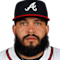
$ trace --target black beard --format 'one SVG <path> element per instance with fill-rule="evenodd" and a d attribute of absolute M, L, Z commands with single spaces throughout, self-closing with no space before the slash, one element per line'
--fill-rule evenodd
<path fill-rule="evenodd" d="M 33 48 L 34 47 L 28 47 L 23 45 L 20 39 L 17 35 L 16 33 L 15 38 L 15 42 L 14 46 L 16 51 L 21 54 L 29 57 L 34 56 L 45 50 L 47 47 L 48 49 L 49 44 L 48 37 L 46 33 L 45 35 L 42 39 L 41 41 L 38 36 L 34 35 L 31 36 L 33 36 L 37 38 L 39 42 L 39 44 Z M 25 38 L 31 35 L 27 35 L 27 36 L 24 37 L 22 41 L 24 41 Z"/>

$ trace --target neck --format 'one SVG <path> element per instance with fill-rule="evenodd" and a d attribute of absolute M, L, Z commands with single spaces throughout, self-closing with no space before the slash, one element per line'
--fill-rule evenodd
<path fill-rule="evenodd" d="M 31 57 L 25 56 L 21 54 L 19 54 L 21 58 L 22 60 L 22 58 L 27 59 L 34 59 L 38 58 L 43 55 L 44 51 L 40 52 L 40 53 L 36 55 Z"/>

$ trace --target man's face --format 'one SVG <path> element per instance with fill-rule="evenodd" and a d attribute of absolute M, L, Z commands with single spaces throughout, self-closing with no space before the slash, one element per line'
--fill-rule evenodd
<path fill-rule="evenodd" d="M 45 21 L 42 20 L 43 19 L 37 18 L 37 17 L 26 17 L 22 19 L 21 21 L 17 21 L 16 26 L 14 26 L 14 31 L 15 31 L 15 40 L 17 41 L 15 42 L 16 48 L 20 53 L 23 54 L 27 56 L 29 55 L 29 56 L 33 56 L 36 55 L 38 53 L 37 51 L 41 52 L 42 50 L 44 50 L 45 48 L 43 49 L 42 47 L 44 47 L 44 44 L 45 44 L 45 46 L 47 46 L 47 38 L 48 38 L 47 36 L 49 35 L 47 34 L 49 32 L 49 29 L 48 26 L 46 24 Z M 35 40 L 34 41 L 29 41 L 29 40 L 27 40 L 28 38 L 35 38 Z M 31 53 L 30 54 L 28 54 L 28 51 L 31 51 Z M 39 48 L 40 48 L 40 51 L 39 51 Z M 36 54 L 34 54 L 35 52 Z M 43 41 L 43 42 L 40 41 Z M 46 42 L 45 41 L 46 40 Z M 43 43 L 43 45 L 42 44 Z M 36 49 L 36 48 L 38 48 Z M 35 50 L 37 50 L 35 51 Z M 45 42 L 45 43 L 44 42 Z M 46 44 L 45 43 L 46 43 Z M 22 50 L 21 49 L 22 49 Z M 34 50 L 35 49 L 35 50 Z M 34 51 L 34 52 L 33 51 Z M 26 52 L 26 53 L 25 53 Z"/>

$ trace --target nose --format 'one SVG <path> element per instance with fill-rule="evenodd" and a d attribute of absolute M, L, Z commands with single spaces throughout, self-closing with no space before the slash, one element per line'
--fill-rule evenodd
<path fill-rule="evenodd" d="M 28 32 L 28 33 L 32 33 L 33 34 L 34 33 L 33 29 L 29 29 Z"/>
<path fill-rule="evenodd" d="M 28 34 L 34 34 L 34 27 L 33 26 L 29 26 L 28 29 Z"/>

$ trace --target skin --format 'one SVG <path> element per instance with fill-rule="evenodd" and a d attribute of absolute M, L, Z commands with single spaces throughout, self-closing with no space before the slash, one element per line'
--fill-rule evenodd
<path fill-rule="evenodd" d="M 46 32 L 48 35 L 49 30 L 49 26 L 47 25 L 46 25 L 45 21 L 40 18 L 34 17 L 26 17 L 22 20 L 17 22 L 15 26 L 14 24 L 13 27 L 12 27 L 14 35 L 17 34 L 17 35 L 21 40 L 22 43 L 26 46 L 30 46 L 31 42 L 30 42 L 27 40 L 28 36 L 25 40 L 24 38 L 24 42 L 22 42 L 23 37 L 29 34 L 34 34 L 40 38 L 41 39 L 45 36 Z M 29 57 L 23 55 L 19 53 L 21 57 L 25 58 L 26 59 L 32 59 L 40 57 L 44 52 L 43 50 L 42 52 L 35 56 Z M 36 40 L 32 42 L 32 46 L 34 47 L 38 45 L 39 43 L 36 37 L 35 38 Z M 39 21 L 34 21 L 37 20 Z M 24 20 L 25 20 L 25 21 L 24 22 Z M 23 23 L 24 23 L 24 24 L 23 25 Z M 37 25 L 37 23 L 38 23 L 38 24 Z M 31 37 L 31 36 L 30 35 L 30 37 Z"/>

